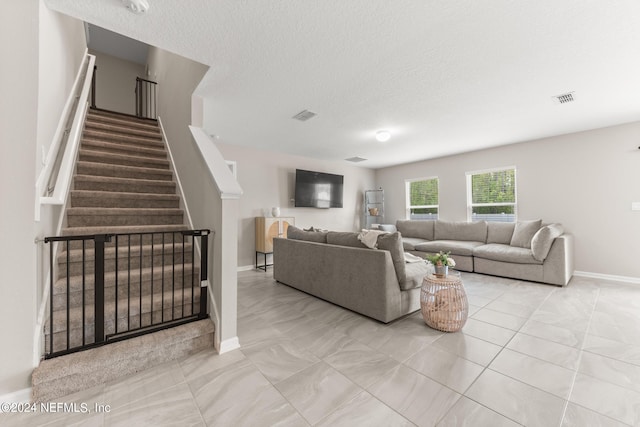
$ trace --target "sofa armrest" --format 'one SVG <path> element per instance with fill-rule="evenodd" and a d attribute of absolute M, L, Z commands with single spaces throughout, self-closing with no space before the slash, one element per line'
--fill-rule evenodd
<path fill-rule="evenodd" d="M 555 238 L 552 244 L 548 254 L 543 264 L 543 282 L 563 286 L 568 283 L 572 276 L 574 271 L 574 259 L 573 236 L 570 234 L 564 234 Z"/>
<path fill-rule="evenodd" d="M 391 256 L 388 251 L 368 249 L 274 238 L 273 275 L 275 280 L 339 305 L 384 322 L 388 322 L 397 316 L 392 307 L 401 307 L 401 292 Z"/>

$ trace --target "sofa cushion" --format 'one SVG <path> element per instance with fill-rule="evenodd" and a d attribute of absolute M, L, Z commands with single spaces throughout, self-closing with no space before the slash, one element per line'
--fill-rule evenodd
<path fill-rule="evenodd" d="M 422 262 L 410 263 L 406 265 L 406 278 L 404 282 L 400 282 L 400 289 L 405 290 L 413 289 L 421 287 L 425 276 L 434 272 L 433 266 L 423 261 Z"/>
<path fill-rule="evenodd" d="M 378 238 L 378 249 L 382 250 L 386 250 L 390 252 L 396 273 L 397 278 L 399 283 L 403 283 L 406 279 L 405 266 L 405 259 L 402 244 L 402 238 L 400 232 L 381 234 Z"/>
<path fill-rule="evenodd" d="M 498 222 L 492 221 L 487 223 L 487 243 L 496 243 L 509 245 L 511 242 L 516 223 Z"/>
<path fill-rule="evenodd" d="M 485 221 L 473 222 L 454 222 L 437 220 L 435 223 L 434 228 L 434 240 L 454 240 L 463 241 L 486 242 L 487 234 L 487 224 Z"/>
<path fill-rule="evenodd" d="M 554 239 L 563 234 L 564 230 L 561 224 L 550 224 L 539 229 L 533 237 L 531 241 L 531 249 L 534 257 L 539 261 L 544 261 L 548 254 Z"/>
<path fill-rule="evenodd" d="M 420 252 L 436 253 L 440 251 L 451 252 L 451 255 L 472 256 L 474 252 L 474 248 L 486 244 L 483 242 L 463 241 L 449 240 L 437 240 L 430 242 L 426 242 L 415 246 L 415 250 L 422 251 Z"/>
<path fill-rule="evenodd" d="M 309 231 L 305 231 L 299 228 L 290 225 L 287 229 L 287 238 L 295 240 L 299 240 L 308 241 L 319 243 L 327 243 L 327 232 Z"/>
<path fill-rule="evenodd" d="M 326 236 L 328 244 L 361 248 L 367 248 L 358 238 L 358 233 L 352 232 L 341 232 L 329 231 Z"/>
<path fill-rule="evenodd" d="M 396 220 L 396 229 L 405 237 L 418 238 L 429 240 L 434 240 L 434 221 L 430 220 Z"/>
<path fill-rule="evenodd" d="M 531 250 L 530 249 L 507 245 L 499 244 L 487 244 L 476 247 L 473 252 L 473 256 L 490 260 L 521 264 L 541 264 L 541 262 L 535 259 Z"/>
<path fill-rule="evenodd" d="M 531 241 L 533 237 L 536 233 L 541 227 L 541 220 L 534 220 L 532 221 L 520 221 L 516 223 L 510 245 L 523 248 L 531 248 Z"/>
<path fill-rule="evenodd" d="M 411 251 L 415 250 L 415 246 L 429 241 L 429 240 L 419 238 L 409 237 L 404 237 L 403 235 L 402 239 L 404 251 Z"/>

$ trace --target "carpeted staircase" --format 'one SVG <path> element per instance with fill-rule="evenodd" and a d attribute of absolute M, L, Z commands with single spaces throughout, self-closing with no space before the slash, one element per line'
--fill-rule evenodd
<path fill-rule="evenodd" d="M 105 247 L 105 334 L 112 336 L 200 312 L 200 268 L 192 237 L 181 234 L 187 227 L 160 129 L 155 121 L 99 110 L 90 110 L 87 116 L 66 217 L 66 226 L 61 233 L 65 236 L 81 236 L 99 234 L 118 234 Z M 96 348 L 43 361 L 33 373 L 33 401 L 46 401 L 206 348 L 213 346 L 213 324 L 209 318 L 167 330 Z M 44 330 L 45 350 L 46 354 L 60 351 L 94 342 L 94 246 L 92 240 L 78 241 L 59 243 L 55 260 L 57 271 L 53 288 L 53 350 L 50 343 L 51 319 L 47 320 Z"/>

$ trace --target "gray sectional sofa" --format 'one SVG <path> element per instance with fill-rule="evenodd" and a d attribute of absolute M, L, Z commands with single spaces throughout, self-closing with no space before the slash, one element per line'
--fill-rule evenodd
<path fill-rule="evenodd" d="M 542 225 L 540 221 L 525 221 L 515 224 L 487 222 L 466 223 L 462 222 L 405 220 L 396 222 L 397 231 L 380 235 L 377 239 L 377 249 L 370 249 L 358 239 L 358 233 L 348 232 L 304 231 L 290 225 L 286 238 L 274 238 L 273 273 L 275 280 L 333 303 L 386 323 L 420 309 L 420 289 L 424 276 L 432 272 L 434 267 L 423 261 L 405 263 L 405 251 L 424 258 L 426 254 L 441 251 L 451 252 L 459 270 L 565 286 L 573 274 L 573 240 L 571 235 L 565 233 L 559 224 Z"/>
<path fill-rule="evenodd" d="M 456 269 L 463 271 L 474 272 L 563 286 L 567 284 L 573 273 L 573 237 L 565 232 L 560 224 L 551 224 L 543 225 L 540 220 L 514 223 L 486 222 L 453 222 L 445 221 L 397 220 L 396 227 L 402 236 L 404 250 L 420 256 L 441 251 L 450 252 L 457 264 Z"/>
<path fill-rule="evenodd" d="M 358 233 L 344 232 L 326 232 L 306 231 L 290 226 L 287 232 L 287 239 L 274 237 L 273 274 L 275 280 L 323 299 L 380 321 L 386 323 L 420 309 L 420 289 L 424 276 L 434 270 L 425 262 L 406 263 L 400 234 L 396 232 L 379 236 L 377 241 L 378 249 L 369 249 L 357 239 Z"/>

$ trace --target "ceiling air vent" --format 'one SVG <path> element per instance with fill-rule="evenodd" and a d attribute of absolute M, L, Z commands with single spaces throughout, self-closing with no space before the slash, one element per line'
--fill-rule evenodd
<path fill-rule="evenodd" d="M 569 92 L 560 95 L 554 96 L 552 97 L 555 102 L 559 104 L 563 104 L 567 103 L 572 102 L 575 100 L 574 96 L 574 92 Z"/>
<path fill-rule="evenodd" d="M 355 156 L 357 157 L 353 157 L 345 159 L 345 160 L 350 162 L 357 163 L 364 161 L 368 160 L 367 159 L 359 157 Z"/>
<path fill-rule="evenodd" d="M 315 113 L 307 110 L 303 110 L 291 118 L 301 121 L 305 121 L 312 118 L 318 114 Z"/>

